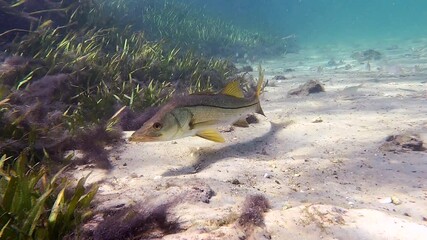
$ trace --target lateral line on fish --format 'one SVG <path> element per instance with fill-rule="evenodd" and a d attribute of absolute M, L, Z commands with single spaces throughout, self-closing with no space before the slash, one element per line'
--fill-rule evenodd
<path fill-rule="evenodd" d="M 247 105 L 236 107 L 226 107 L 222 106 L 210 105 L 201 104 L 197 105 L 183 106 L 183 108 L 188 107 L 211 107 L 225 109 L 237 109 L 251 107 L 256 105 L 260 103 L 258 102 L 256 103 L 252 103 L 254 104 Z"/>

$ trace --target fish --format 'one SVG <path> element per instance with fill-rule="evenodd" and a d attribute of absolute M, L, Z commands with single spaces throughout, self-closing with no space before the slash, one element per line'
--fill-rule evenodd
<path fill-rule="evenodd" d="M 167 141 L 192 136 L 197 136 L 212 141 L 221 143 L 225 141 L 224 137 L 220 134 L 216 128 L 223 125 L 230 125 L 234 123 L 240 126 L 248 126 L 246 120 L 246 116 L 251 113 L 257 113 L 265 116 L 261 106 L 259 98 L 264 85 L 263 86 L 264 79 L 263 70 L 260 68 L 258 81 L 256 89 L 251 96 L 245 97 L 240 85 L 240 81 L 231 81 L 218 93 L 208 93 L 192 94 L 173 98 L 159 109 L 159 111 L 130 136 L 129 141 L 136 142 L 144 142 Z"/>

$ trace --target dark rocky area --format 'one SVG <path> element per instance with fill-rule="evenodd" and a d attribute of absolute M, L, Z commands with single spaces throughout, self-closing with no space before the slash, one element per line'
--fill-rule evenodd
<path fill-rule="evenodd" d="M 389 136 L 386 138 L 386 142 L 380 147 L 381 150 L 387 152 L 394 152 L 399 153 L 397 152 L 418 151 L 423 151 L 427 150 L 423 146 L 423 142 L 418 135 L 405 134 L 402 134 L 398 135 L 393 135 Z"/>
<path fill-rule="evenodd" d="M 378 51 L 371 49 L 370 49 L 363 51 L 359 51 L 352 54 L 351 57 L 352 58 L 360 62 L 368 61 L 373 60 L 379 60 L 382 58 L 382 54 Z"/>
<path fill-rule="evenodd" d="M 324 92 L 325 90 L 323 84 L 316 80 L 310 80 L 310 81 L 302 85 L 297 88 L 293 89 L 288 92 L 288 96 L 306 96 L 310 94 Z"/>

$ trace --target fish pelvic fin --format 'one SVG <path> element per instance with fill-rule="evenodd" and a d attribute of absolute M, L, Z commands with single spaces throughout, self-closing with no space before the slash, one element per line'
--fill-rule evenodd
<path fill-rule="evenodd" d="M 244 98 L 244 95 L 242 90 L 240 87 L 240 82 L 236 80 L 235 81 L 229 82 L 221 92 L 222 94 L 232 96 L 238 98 Z"/>
<path fill-rule="evenodd" d="M 216 142 L 221 143 L 225 142 L 225 140 L 221 134 L 216 130 L 212 129 L 206 129 L 208 130 L 203 130 L 196 133 L 196 136 L 198 136 L 205 139 Z"/>

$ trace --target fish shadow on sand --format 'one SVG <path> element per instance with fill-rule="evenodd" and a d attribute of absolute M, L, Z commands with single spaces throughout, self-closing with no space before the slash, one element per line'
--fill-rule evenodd
<path fill-rule="evenodd" d="M 170 176 L 177 176 L 197 173 L 205 169 L 211 165 L 223 159 L 231 157 L 247 157 L 256 155 L 259 159 L 261 155 L 264 159 L 266 156 L 262 152 L 266 145 L 273 139 L 277 132 L 287 127 L 291 122 L 280 123 L 276 123 L 270 122 L 271 125 L 270 130 L 261 136 L 250 140 L 245 142 L 228 145 L 218 149 L 203 149 L 199 152 L 194 164 L 176 169 L 170 170 L 162 174 L 163 177 Z"/>

